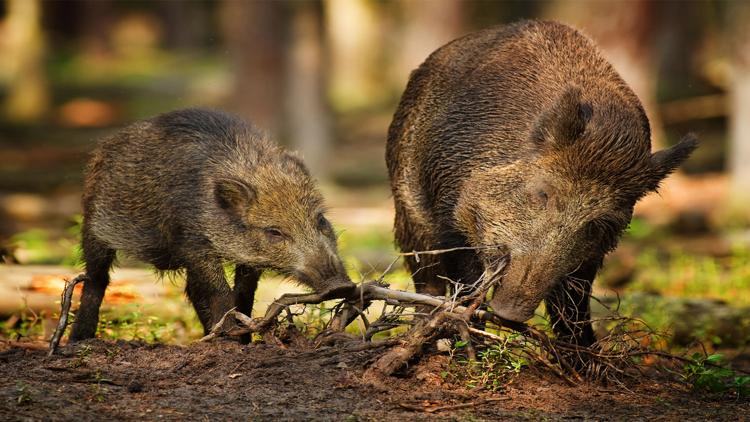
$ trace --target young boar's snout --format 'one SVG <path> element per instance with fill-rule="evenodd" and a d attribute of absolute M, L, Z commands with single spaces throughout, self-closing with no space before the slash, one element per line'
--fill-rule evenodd
<path fill-rule="evenodd" d="M 506 319 L 523 323 L 533 317 L 536 309 L 549 290 L 555 277 L 541 265 L 535 263 L 532 257 L 522 256 L 512 257 L 505 274 L 502 280 L 496 288 L 490 305 L 497 314 Z"/>
<path fill-rule="evenodd" d="M 340 259 L 336 253 L 325 247 L 318 249 L 318 253 L 310 255 L 305 261 L 302 268 L 297 271 L 295 275 L 304 283 L 312 287 L 317 292 L 343 292 L 355 288 L 355 284 L 350 279 Z"/>

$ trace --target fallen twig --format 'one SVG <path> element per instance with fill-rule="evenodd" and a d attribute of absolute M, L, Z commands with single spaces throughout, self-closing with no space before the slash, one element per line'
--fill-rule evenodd
<path fill-rule="evenodd" d="M 68 321 L 68 315 L 70 310 L 74 288 L 77 284 L 89 278 L 84 274 L 80 274 L 72 280 L 66 281 L 64 289 L 61 295 L 61 312 L 57 327 L 50 341 L 48 356 L 52 356 L 58 348 L 61 339 L 67 327 Z"/>

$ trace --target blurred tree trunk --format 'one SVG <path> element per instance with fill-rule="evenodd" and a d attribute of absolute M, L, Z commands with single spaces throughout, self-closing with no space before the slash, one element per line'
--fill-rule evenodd
<path fill-rule="evenodd" d="M 9 86 L 8 93 L 3 106 L 7 119 L 15 121 L 32 121 L 40 118 L 48 111 L 50 99 L 49 87 L 45 73 L 45 44 L 41 26 L 41 2 L 37 0 L 6 0 L 7 13 L 5 23 L 5 38 L 6 50 L 4 56 L 4 64 L 9 75 Z"/>
<path fill-rule="evenodd" d="M 324 84 L 322 36 L 322 11 L 319 7 L 319 3 L 304 2 L 295 5 L 292 19 L 291 42 L 286 78 L 285 102 L 289 128 L 287 134 L 290 145 L 300 152 L 311 171 L 316 177 L 323 179 L 327 176 L 325 164 L 330 157 L 331 139 L 328 110 L 325 100 Z"/>
<path fill-rule="evenodd" d="M 224 40 L 228 50 L 233 71 L 234 83 L 233 95 L 230 101 L 230 108 L 250 121 L 277 136 L 281 128 L 280 119 L 283 109 L 283 88 L 288 14 L 286 3 L 274 1 L 258 1 L 224 0 L 220 12 L 221 24 Z"/>
<path fill-rule="evenodd" d="M 750 3 L 744 1 L 728 2 L 729 22 L 729 29 L 726 34 L 731 50 L 731 75 L 729 91 L 730 95 L 730 115 L 728 167 L 731 173 L 731 184 L 732 200 L 736 209 L 748 214 L 748 206 L 750 206 Z"/>
<path fill-rule="evenodd" d="M 394 73 L 393 77 L 400 89 L 404 88 L 411 72 L 415 69 L 434 51 L 443 45 L 461 35 L 464 29 L 464 17 L 463 13 L 468 4 L 459 0 L 446 0 L 438 2 L 427 0 L 399 0 L 398 6 L 402 13 L 401 36 L 394 52 L 397 58 L 397 62 L 393 68 Z"/>
<path fill-rule="evenodd" d="M 201 2 L 189 1 L 177 2 L 179 1 L 159 1 L 157 5 L 164 19 L 166 32 L 166 38 L 169 45 L 181 50 L 188 50 L 203 47 L 203 40 L 206 39 L 209 32 L 207 25 L 208 20 L 205 17 L 209 5 Z"/>
<path fill-rule="evenodd" d="M 551 3 L 545 13 L 548 18 L 555 18 L 571 24 L 589 34 L 600 48 L 605 56 L 640 99 L 650 120 L 652 136 L 652 150 L 662 149 L 664 145 L 664 132 L 657 106 L 656 90 L 658 63 L 655 56 L 654 46 L 658 28 L 655 20 L 656 4 L 647 0 L 619 1 L 611 2 L 594 0 L 576 1 L 559 0 Z"/>
<path fill-rule="evenodd" d="M 329 93 L 333 106 L 340 110 L 353 109 L 369 106 L 381 99 L 385 93 L 382 87 L 382 68 L 379 55 L 381 43 L 381 21 L 378 17 L 377 3 L 367 0 L 324 0 L 324 6 L 326 25 L 326 39 L 329 50 Z"/>
<path fill-rule="evenodd" d="M 79 16 L 70 16 L 76 24 L 81 35 L 80 46 L 83 53 L 89 56 L 96 57 L 107 56 L 111 54 L 110 37 L 110 32 L 115 22 L 115 17 L 117 12 L 112 1 L 95 0 L 86 0 L 77 6 L 80 8 Z"/>

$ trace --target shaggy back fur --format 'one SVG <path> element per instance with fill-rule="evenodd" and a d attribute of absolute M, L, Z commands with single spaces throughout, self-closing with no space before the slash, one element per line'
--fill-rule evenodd
<path fill-rule="evenodd" d="M 541 300 L 547 297 L 569 277 L 590 280 L 631 219 L 634 203 L 683 162 L 697 145 L 690 136 L 668 150 L 651 154 L 649 123 L 639 100 L 589 39 L 576 30 L 555 22 L 528 21 L 469 34 L 438 49 L 412 74 L 389 130 L 386 158 L 396 207 L 395 238 L 404 251 L 461 246 L 484 247 L 476 253 L 459 252 L 443 256 L 431 263 L 408 261 L 412 271 L 423 268 L 422 275 L 414 276 L 417 287 L 439 294 L 446 287 L 429 279 L 446 276 L 469 283 L 502 256 L 510 255 L 508 271 L 491 304 L 496 311 L 508 318 L 521 321 L 529 318 Z M 435 264 L 431 271 L 422 267 Z"/>

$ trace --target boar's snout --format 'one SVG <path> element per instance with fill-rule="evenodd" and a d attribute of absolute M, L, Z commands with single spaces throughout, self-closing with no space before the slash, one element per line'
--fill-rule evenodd
<path fill-rule="evenodd" d="M 299 281 L 311 287 L 317 292 L 325 292 L 331 294 L 335 292 L 342 294 L 351 289 L 353 290 L 356 286 L 349 277 L 340 259 L 336 253 L 331 253 L 325 249 L 318 253 L 309 257 L 304 263 L 302 268 L 298 269 L 294 274 Z"/>
<path fill-rule="evenodd" d="M 527 256 L 516 256 L 511 259 L 510 263 L 502 280 L 496 288 L 492 298 L 489 303 L 495 313 L 504 318 L 512 321 L 523 322 L 532 318 L 537 307 L 554 283 L 555 277 L 541 265 L 534 263 L 532 258 Z"/>

